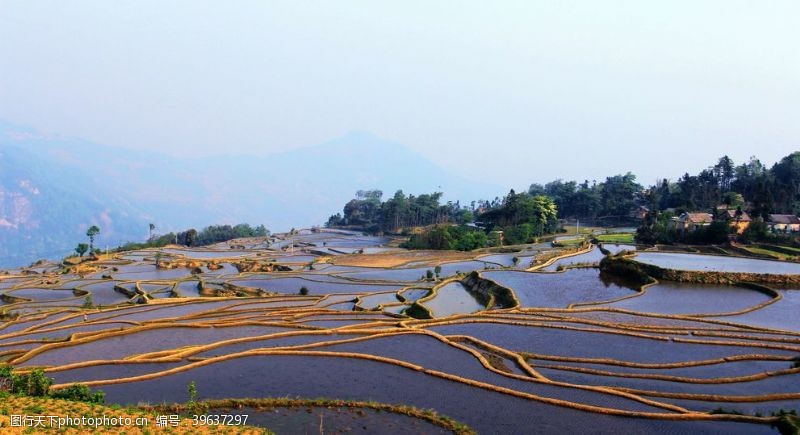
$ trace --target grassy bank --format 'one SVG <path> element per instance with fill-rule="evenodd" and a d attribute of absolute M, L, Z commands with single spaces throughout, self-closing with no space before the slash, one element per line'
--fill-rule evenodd
<path fill-rule="evenodd" d="M 114 405 L 109 406 L 44 397 L 25 397 L 1 392 L 0 397 L 0 433 L 12 435 L 36 433 L 80 434 L 89 433 L 142 435 L 167 433 L 175 435 L 186 434 L 261 434 L 270 432 L 264 429 L 247 426 L 225 426 L 221 425 L 195 426 L 192 418 L 179 418 L 178 425 L 161 428 L 157 426 L 157 416 L 166 414 L 152 409 L 124 408 Z M 102 419 L 104 417 L 131 420 L 132 425 L 117 425 L 83 426 L 79 424 L 65 425 L 60 428 L 50 426 L 49 417 L 44 420 L 45 427 L 11 427 L 11 415 L 44 416 L 54 416 L 63 418 L 80 419 L 81 417 Z"/>
<path fill-rule="evenodd" d="M 635 235 L 632 233 L 613 233 L 611 234 L 600 234 L 594 237 L 599 241 L 605 243 L 628 244 L 635 244 Z"/>

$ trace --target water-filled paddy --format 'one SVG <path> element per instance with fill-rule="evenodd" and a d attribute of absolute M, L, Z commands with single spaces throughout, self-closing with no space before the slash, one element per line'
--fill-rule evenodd
<path fill-rule="evenodd" d="M 291 255 L 289 256 L 275 257 L 273 261 L 280 264 L 289 263 L 299 263 L 306 264 L 311 262 L 317 259 L 318 257 L 311 255 Z"/>
<path fill-rule="evenodd" d="M 127 303 L 130 297 L 114 289 L 115 285 L 119 283 L 115 281 L 106 281 L 84 286 L 80 289 L 90 292 L 93 304 L 103 306 Z"/>
<path fill-rule="evenodd" d="M 664 376 L 681 377 L 705 380 L 718 378 L 739 377 L 755 375 L 759 373 L 784 370 L 792 366 L 791 361 L 755 360 L 730 361 L 722 360 L 718 362 L 699 365 L 654 368 L 650 367 L 635 367 L 607 364 L 590 363 L 570 361 L 558 361 L 539 359 L 532 359 L 528 361 L 540 368 L 548 367 L 553 368 L 562 366 L 561 370 L 570 371 L 566 368 L 572 368 L 576 371 L 588 369 L 595 370 L 609 374 L 625 375 Z"/>
<path fill-rule="evenodd" d="M 197 385 L 201 398 L 258 397 L 268 396 L 273 397 L 324 397 L 335 391 L 338 398 L 353 400 L 373 400 L 389 403 L 402 403 L 424 408 L 432 408 L 468 424 L 481 433 L 495 434 L 524 433 L 530 429 L 530 421 L 537 421 L 538 430 L 555 433 L 582 431 L 594 433 L 613 432 L 623 423 L 627 431 L 646 433 L 654 431 L 721 433 L 740 431 L 744 433 L 758 433 L 764 430 L 762 426 L 739 423 L 707 422 L 679 422 L 655 420 L 629 419 L 621 420 L 617 417 L 593 414 L 535 402 L 442 379 L 383 363 L 354 359 L 290 356 L 262 356 L 236 359 L 202 367 L 155 380 L 104 386 L 108 401 L 115 403 L 136 403 L 143 400 L 153 402 L 183 400 L 188 382 L 200 380 Z"/>
<path fill-rule="evenodd" d="M 556 271 L 560 268 L 566 267 L 572 265 L 597 264 L 603 259 L 604 255 L 597 246 L 593 246 L 591 251 L 557 260 L 550 265 L 542 269 L 545 271 Z"/>
<path fill-rule="evenodd" d="M 470 293 L 467 290 L 460 282 L 452 282 L 439 288 L 436 295 L 432 298 L 424 301 L 423 305 L 431 311 L 434 317 L 444 317 L 456 314 L 465 313 L 471 313 L 484 310 L 486 307 Z"/>
<path fill-rule="evenodd" d="M 145 270 L 132 272 L 112 273 L 113 279 L 122 280 L 146 280 L 150 281 L 179 279 L 191 276 L 191 270 L 184 268 L 168 269 L 156 268 L 153 266 Z"/>
<path fill-rule="evenodd" d="M 72 299 L 79 295 L 74 294 L 71 290 L 65 290 L 43 289 L 40 288 L 36 289 L 22 288 L 24 289 L 17 289 L 4 292 L 6 295 L 14 297 L 28 299 L 44 301 L 58 300 L 65 299 Z"/>
<path fill-rule="evenodd" d="M 209 270 L 202 258 L 198 276 L 190 269 L 155 269 L 155 250 L 120 256 L 130 259 L 104 262 L 81 276 L 72 272 L 0 279 L 1 291 L 28 296 L 35 302 L 5 303 L 2 308 L 14 313 L 0 323 L 0 359 L 11 359 L 21 366 L 43 365 L 53 369 L 74 362 L 119 360 L 136 356 L 143 359 L 51 372 L 57 383 L 101 380 L 110 403 L 186 401 L 186 384 L 196 381 L 201 398 L 272 397 L 319 397 L 377 401 L 431 408 L 471 425 L 481 433 L 526 433 L 534 426 L 539 432 L 646 433 L 763 433 L 770 426 L 717 421 L 699 422 L 612 416 L 614 412 L 652 412 L 664 417 L 676 413 L 668 404 L 678 404 L 703 413 L 715 408 L 712 402 L 657 396 L 674 393 L 744 395 L 799 392 L 800 377 L 791 368 L 800 351 L 796 290 L 779 290 L 784 298 L 768 306 L 769 295 L 736 286 L 688 286 L 663 281 L 639 296 L 637 286 L 592 268 L 567 269 L 564 273 L 521 272 L 544 246 L 508 253 L 472 253 L 429 258 L 396 268 L 340 266 L 323 263 L 337 260 L 325 253 L 363 251 L 358 257 L 403 249 L 382 247 L 389 239 L 362 236 L 359 232 L 303 232 L 273 242 L 269 251 L 262 240 L 218 244 L 209 249 L 165 249 L 165 255 L 210 256 L 247 255 L 257 273 L 241 273 L 228 262 L 219 270 Z M 455 272 L 473 272 L 512 289 L 522 305 L 518 308 L 485 307 L 472 295 L 484 292 L 455 281 L 430 294 L 430 289 Z M 757 402 L 720 402 L 732 409 L 769 415 L 778 405 L 788 408 L 798 401 L 769 399 Z M 211 364 L 147 381 L 113 385 L 114 380 L 204 362 Z M 277 297 L 251 296 L 232 298 L 235 289 L 228 284 L 279 292 Z M 602 259 L 597 247 L 589 253 L 558 260 L 550 268 Z M 132 292 L 137 286 L 155 298 L 133 306 L 114 284 Z M 313 269 L 270 273 L 272 260 L 301 266 L 319 258 Z M 85 288 L 100 307 L 82 312 L 83 297 L 67 297 L 74 288 Z M 649 396 L 621 397 L 603 386 L 648 390 Z M 421 309 L 407 310 L 415 300 L 431 311 L 435 319 L 412 319 Z M 308 423 L 290 413 L 272 422 L 288 421 L 292 432 Z M 200 279 L 209 288 L 220 290 L 197 300 Z M 569 404 L 603 407 L 602 412 L 576 411 Z M 758 306 L 759 310 L 727 316 L 689 317 L 699 314 L 729 314 Z M 415 365 L 405 369 L 386 361 L 366 361 L 358 355 Z M 272 352 L 221 360 L 239 352 Z M 440 279 L 423 278 L 440 264 Z M 605 244 L 614 253 L 631 247 Z M 445 335 L 441 339 L 422 334 L 425 330 Z M 539 381 L 528 369 L 545 377 Z M 541 401 L 560 400 L 558 406 Z M 297 295 L 304 286 L 309 295 Z M 47 302 L 51 295 L 65 297 Z"/>
<path fill-rule="evenodd" d="M 430 289 L 424 288 L 410 288 L 402 291 L 400 294 L 404 299 L 405 301 L 409 302 L 413 302 L 418 300 L 426 296 L 430 293 Z"/>
<path fill-rule="evenodd" d="M 342 272 L 332 271 L 339 276 L 360 280 L 393 281 L 399 281 L 414 282 L 424 279 L 428 270 L 433 271 L 435 267 L 428 267 L 424 268 L 398 269 L 387 269 L 389 270 L 377 269 L 371 270 L 363 268 L 358 268 L 362 271 L 352 272 L 346 270 Z"/>
<path fill-rule="evenodd" d="M 547 397 L 571 397 L 584 403 L 611 406 L 616 408 L 657 412 L 658 410 L 643 404 L 616 396 L 590 391 L 561 387 L 535 382 L 523 381 L 506 377 L 485 369 L 477 358 L 467 352 L 445 344 L 434 338 L 426 336 L 405 334 L 389 339 L 382 338 L 371 340 L 327 346 L 319 350 L 360 353 L 381 356 L 394 359 L 401 359 L 426 368 L 498 385 Z"/>
<path fill-rule="evenodd" d="M 638 311 L 668 314 L 691 314 L 736 312 L 756 306 L 773 299 L 768 295 L 752 289 L 730 286 L 665 282 L 661 282 L 653 286 L 648 287 L 643 295 L 607 305 L 613 307 Z"/>
<path fill-rule="evenodd" d="M 308 279 L 292 277 L 293 278 L 281 278 L 260 280 L 256 279 L 234 280 L 231 282 L 237 285 L 248 287 L 253 287 L 276 292 L 290 294 L 298 294 L 302 288 L 306 288 L 309 294 L 315 295 L 362 292 L 397 291 L 403 287 L 395 285 L 384 285 L 372 283 L 361 283 L 345 280 L 333 282 L 312 280 Z"/>
<path fill-rule="evenodd" d="M 571 304 L 606 301 L 634 295 L 637 291 L 637 286 L 615 277 L 600 273 L 598 269 L 588 268 L 570 269 L 562 273 L 535 273 L 511 271 L 490 271 L 481 273 L 485 277 L 513 290 L 523 307 L 544 307 L 565 308 Z"/>
<path fill-rule="evenodd" d="M 738 346 L 727 346 L 683 343 L 607 333 L 578 331 L 552 328 L 540 328 L 532 329 L 527 327 L 486 323 L 473 323 L 460 325 L 438 326 L 429 329 L 441 334 L 450 335 L 468 335 L 511 350 L 539 354 L 584 358 L 605 358 L 642 363 L 665 363 L 722 358 L 735 355 L 762 354 L 789 356 L 797 352 Z"/>
<path fill-rule="evenodd" d="M 672 382 L 662 380 L 620 377 L 600 376 L 590 374 L 541 368 L 541 372 L 554 380 L 572 383 L 628 388 L 647 391 L 728 396 L 764 395 L 780 393 L 793 386 L 795 391 L 800 384 L 800 374 L 788 374 L 780 376 L 773 376 L 762 379 L 746 382 L 732 382 L 726 383 L 704 384 L 681 382 Z"/>
<path fill-rule="evenodd" d="M 511 267 L 515 266 L 519 268 L 525 268 L 530 267 L 531 259 L 540 251 L 536 250 L 528 250 L 519 252 L 503 254 L 496 254 L 481 256 L 479 259 L 486 262 L 500 265 L 504 267 Z M 515 264 L 515 258 L 517 259 Z"/>
<path fill-rule="evenodd" d="M 92 381 L 123 378 L 144 375 L 155 372 L 171 369 L 186 364 L 186 362 L 146 363 L 126 363 L 114 362 L 116 363 L 103 364 L 80 368 L 52 372 L 48 372 L 48 376 L 52 377 L 57 383 L 87 382 Z"/>
<path fill-rule="evenodd" d="M 636 251 L 637 249 L 635 245 L 616 244 L 610 243 L 602 243 L 602 247 L 606 250 L 610 252 L 611 255 L 614 255 L 624 251 Z"/>
<path fill-rule="evenodd" d="M 399 302 L 396 291 L 392 293 L 384 293 L 362 296 L 358 305 L 362 308 L 369 310 L 376 308 L 382 305 L 391 304 Z"/>
<path fill-rule="evenodd" d="M 220 251 L 198 250 L 163 249 L 163 252 L 170 254 L 183 256 L 196 259 L 210 259 L 229 258 L 246 257 L 255 255 L 255 252 L 245 251 Z"/>
<path fill-rule="evenodd" d="M 206 327 L 201 328 L 185 327 L 179 329 L 171 328 L 160 328 L 110 337 L 77 345 L 49 350 L 34 357 L 24 364 L 29 365 L 59 365 L 88 360 L 119 359 L 143 353 L 194 345 L 205 344 L 234 338 L 272 334 L 289 330 L 285 328 L 258 326 L 245 326 L 220 328 Z"/>
<path fill-rule="evenodd" d="M 800 274 L 800 263 L 793 263 L 747 258 L 729 257 L 710 255 L 658 252 L 640 252 L 635 257 L 636 261 L 661 267 L 671 269 L 697 271 L 709 271 L 732 272 L 778 274 Z"/>
<path fill-rule="evenodd" d="M 720 319 L 762 327 L 789 330 L 800 332 L 800 290 L 780 290 L 782 298 L 778 303 L 772 304 L 754 311 Z"/>

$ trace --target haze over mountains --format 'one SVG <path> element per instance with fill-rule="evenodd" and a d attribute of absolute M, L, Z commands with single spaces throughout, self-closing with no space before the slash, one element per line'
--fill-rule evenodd
<path fill-rule="evenodd" d="M 242 222 L 265 225 L 273 231 L 321 224 L 359 189 L 379 188 L 390 196 L 397 188 L 413 194 L 443 191 L 448 200 L 466 200 L 493 197 L 504 192 L 504 188 L 486 183 L 470 181 L 398 144 L 389 142 L 366 133 L 353 133 L 317 146 L 265 156 L 177 157 L 108 146 L 50 135 L 0 120 L 0 268 L 29 263 L 39 258 L 58 258 L 70 252 L 79 241 L 84 241 L 87 226 L 97 224 L 102 230 L 96 246 L 116 246 L 128 241 L 142 241 L 148 236 L 147 223 L 154 222 L 159 232 Z"/>

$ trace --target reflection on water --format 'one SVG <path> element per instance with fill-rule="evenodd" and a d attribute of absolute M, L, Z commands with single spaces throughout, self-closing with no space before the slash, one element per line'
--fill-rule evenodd
<path fill-rule="evenodd" d="M 473 313 L 487 308 L 479 301 L 459 282 L 453 282 L 440 287 L 437 294 L 433 299 L 425 301 L 423 305 L 430 309 L 435 317 L 444 317 L 461 313 Z"/>

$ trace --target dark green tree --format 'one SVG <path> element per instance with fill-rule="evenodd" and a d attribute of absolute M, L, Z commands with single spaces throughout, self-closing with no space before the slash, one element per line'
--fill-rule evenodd
<path fill-rule="evenodd" d="M 89 251 L 93 253 L 94 253 L 94 243 L 96 235 L 100 233 L 100 229 L 97 225 L 93 225 L 88 229 L 86 234 L 90 241 L 89 246 Z"/>
<path fill-rule="evenodd" d="M 75 249 L 75 252 L 82 258 L 84 254 L 88 251 L 89 247 L 89 245 L 85 243 L 79 243 Z"/>
<path fill-rule="evenodd" d="M 186 232 L 185 238 L 186 246 L 195 246 L 196 242 L 197 242 L 198 234 L 197 230 L 193 229 L 191 229 Z"/>

